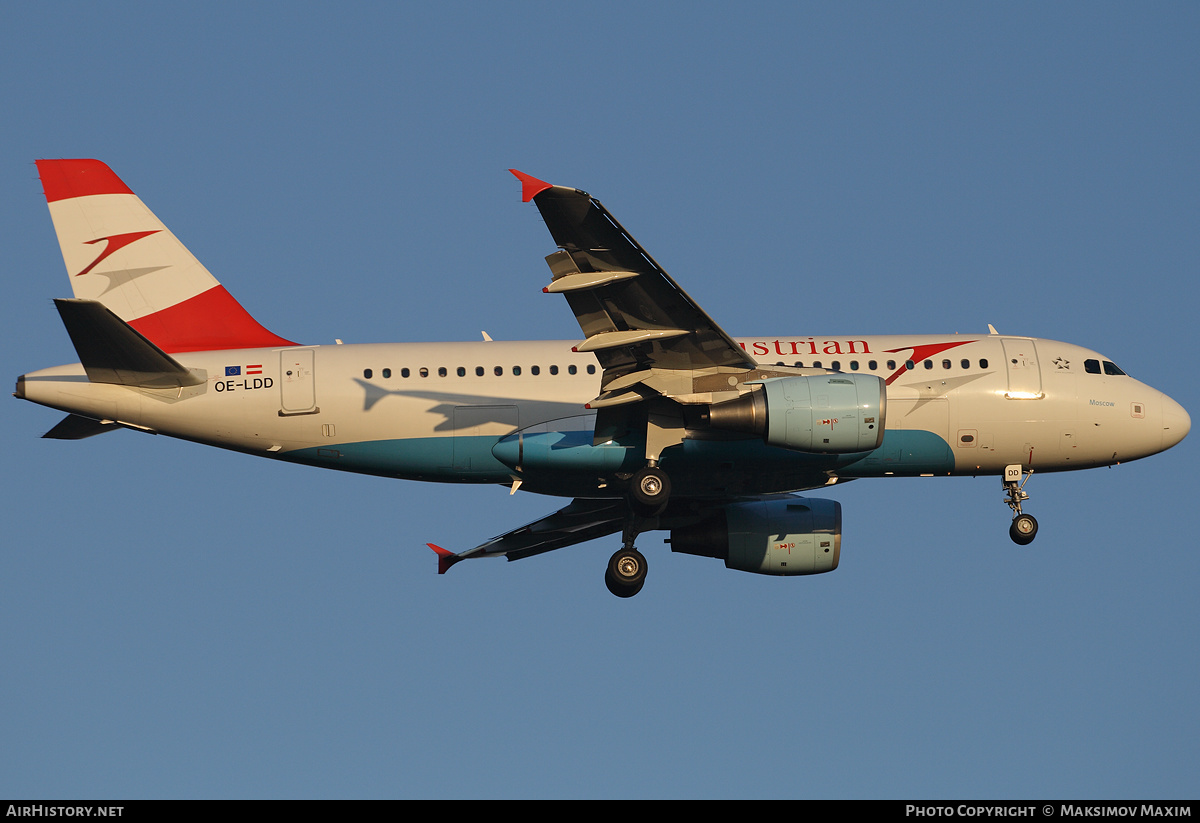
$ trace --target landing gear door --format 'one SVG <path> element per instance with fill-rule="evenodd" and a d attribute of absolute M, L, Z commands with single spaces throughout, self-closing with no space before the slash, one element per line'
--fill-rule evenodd
<path fill-rule="evenodd" d="M 1025 338 L 1003 338 L 1003 343 L 1008 381 L 1008 390 L 1005 396 L 1011 399 L 1034 399 L 1043 397 L 1039 365 L 1034 340 Z"/>
<path fill-rule="evenodd" d="M 304 414 L 314 414 L 320 412 L 315 403 L 314 351 L 310 349 L 294 349 L 280 351 L 281 416 Z"/>

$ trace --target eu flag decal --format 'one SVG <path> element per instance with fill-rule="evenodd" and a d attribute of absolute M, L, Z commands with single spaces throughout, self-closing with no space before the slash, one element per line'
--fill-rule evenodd
<path fill-rule="evenodd" d="M 225 376 L 239 376 L 241 373 L 241 366 L 225 366 Z"/>

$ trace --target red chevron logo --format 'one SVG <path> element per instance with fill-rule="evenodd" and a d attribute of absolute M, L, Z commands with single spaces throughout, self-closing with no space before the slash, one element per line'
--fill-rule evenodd
<path fill-rule="evenodd" d="M 89 265 L 74 276 L 81 276 L 88 273 L 105 259 L 118 250 L 140 239 L 158 232 L 160 230 L 151 230 L 149 231 L 133 232 L 105 237 L 86 242 L 90 245 L 102 242 L 107 243 L 97 258 Z"/>

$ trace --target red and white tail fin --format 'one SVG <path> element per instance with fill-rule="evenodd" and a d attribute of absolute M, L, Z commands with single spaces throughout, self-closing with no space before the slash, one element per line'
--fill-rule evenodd
<path fill-rule="evenodd" d="M 99 301 L 165 352 L 178 352 L 296 345 L 263 328 L 227 291 L 106 164 L 94 159 L 37 160 L 39 173 L 75 297 Z"/>

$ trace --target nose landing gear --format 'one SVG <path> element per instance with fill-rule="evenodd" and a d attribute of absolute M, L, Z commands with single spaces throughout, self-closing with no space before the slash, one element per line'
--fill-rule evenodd
<path fill-rule="evenodd" d="M 1035 537 L 1037 532 L 1038 526 L 1036 519 L 1031 515 L 1025 514 L 1021 514 L 1014 518 L 1009 530 L 1010 538 L 1019 545 L 1028 545 Z"/>
<path fill-rule="evenodd" d="M 1006 494 L 1005 502 L 1015 514 L 1009 532 L 1010 537 L 1017 545 L 1027 545 L 1033 541 L 1038 531 L 1038 524 L 1033 516 L 1022 512 L 1021 503 L 1029 499 L 1028 493 L 1024 492 L 1023 487 L 1033 473 L 1032 469 L 1025 473 L 1020 463 L 1006 466 L 1003 478 L 1003 484 Z"/>

